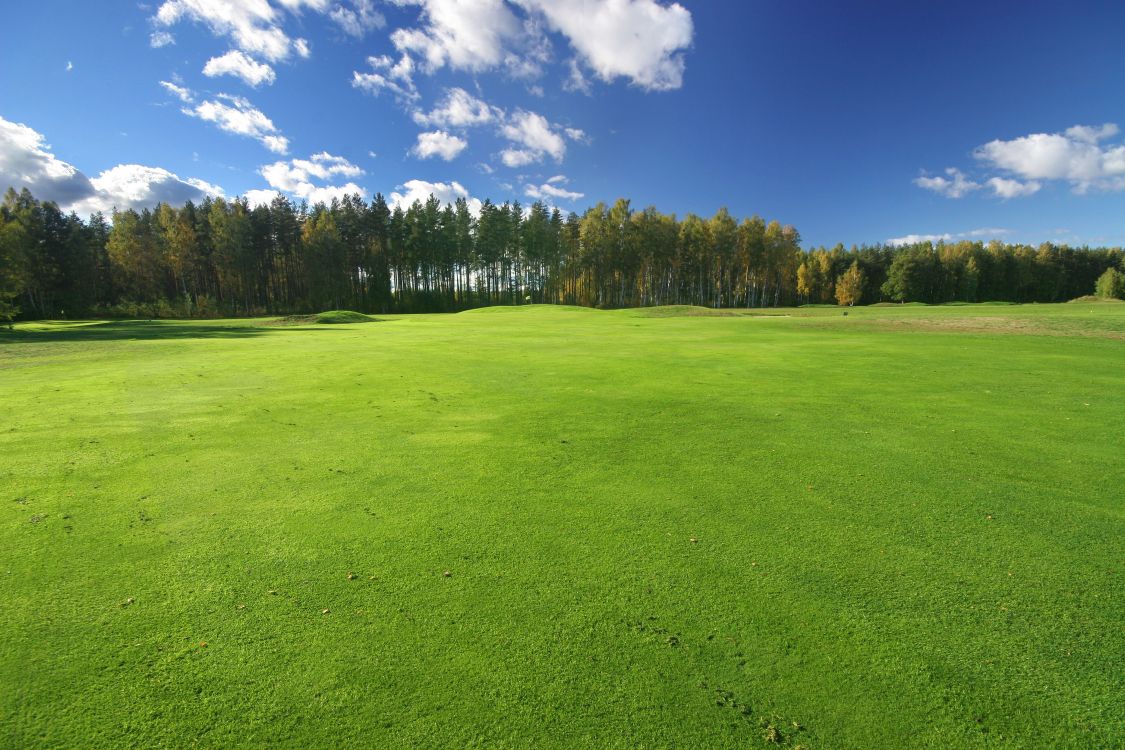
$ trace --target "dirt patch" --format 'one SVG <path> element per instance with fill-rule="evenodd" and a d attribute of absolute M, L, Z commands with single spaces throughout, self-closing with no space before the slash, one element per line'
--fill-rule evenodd
<path fill-rule="evenodd" d="M 1125 341 L 1125 331 L 1083 326 L 1081 322 L 1062 319 L 1042 320 L 1003 316 L 951 316 L 949 317 L 888 318 L 863 321 L 866 325 L 903 330 L 970 333 L 1102 338 Z"/>
<path fill-rule="evenodd" d="M 317 322 L 317 315 L 291 315 L 262 322 L 258 325 L 272 327 L 311 325 Z"/>

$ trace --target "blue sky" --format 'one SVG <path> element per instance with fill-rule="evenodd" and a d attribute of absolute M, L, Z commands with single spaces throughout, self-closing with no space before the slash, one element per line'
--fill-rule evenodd
<path fill-rule="evenodd" d="M 355 187 L 408 201 L 433 189 L 442 198 L 542 199 L 567 211 L 622 197 L 669 212 L 758 214 L 798 226 L 807 246 L 880 242 L 914 235 L 1125 245 L 1125 98 L 1125 53 L 1120 52 L 1125 3 L 804 2 L 600 0 L 159 0 L 147 4 L 43 1 L 10 5 L 0 32 L 0 182 L 14 182 L 81 212 L 200 197 L 206 192 L 266 199 L 275 190 L 315 201 Z"/>

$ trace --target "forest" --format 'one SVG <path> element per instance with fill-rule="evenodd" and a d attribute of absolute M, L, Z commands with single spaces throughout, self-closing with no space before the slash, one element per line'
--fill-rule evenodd
<path fill-rule="evenodd" d="M 553 303 L 609 308 L 674 304 L 752 308 L 806 304 L 939 303 L 963 301 L 1060 302 L 1109 288 L 1108 296 L 1121 296 L 1125 257 L 1121 248 L 1076 248 L 1047 242 L 1038 246 L 970 241 L 803 249 L 797 229 L 755 216 L 740 221 L 723 208 L 712 217 L 666 214 L 651 207 L 635 211 L 627 199 L 566 215 L 543 203 L 485 202 L 475 214 L 464 199 L 444 205 L 436 198 L 393 209 L 380 194 L 369 203 L 356 194 L 327 205 L 296 205 L 280 195 L 268 205 L 250 206 L 245 200 L 207 199 L 200 203 L 93 215 L 85 220 L 25 191 L 7 190 L 0 208 L 0 318 L 136 317 L 197 318 L 301 313 L 344 308 L 370 313 L 444 312 L 498 304 Z"/>

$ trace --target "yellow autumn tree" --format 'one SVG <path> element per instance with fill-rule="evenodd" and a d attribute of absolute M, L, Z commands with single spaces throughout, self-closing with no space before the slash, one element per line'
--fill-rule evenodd
<path fill-rule="evenodd" d="M 837 279 L 835 293 L 838 304 L 848 306 L 852 306 L 859 302 L 862 295 L 864 280 L 864 276 L 859 267 L 858 261 L 855 261 L 848 270 Z"/>

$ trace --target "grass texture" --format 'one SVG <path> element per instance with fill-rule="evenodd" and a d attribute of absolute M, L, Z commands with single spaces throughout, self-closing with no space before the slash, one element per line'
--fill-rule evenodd
<path fill-rule="evenodd" d="M 269 325 L 270 321 L 52 322 L 22 324 L 0 338 L 0 747 L 747 748 L 1086 748 L 1123 746 L 1125 491 L 1125 305 L 1074 304 L 1051 306 L 968 306 L 713 311 L 697 308 L 608 311 L 547 307 L 493 308 L 445 316 L 386 316 L 378 326 Z"/>

